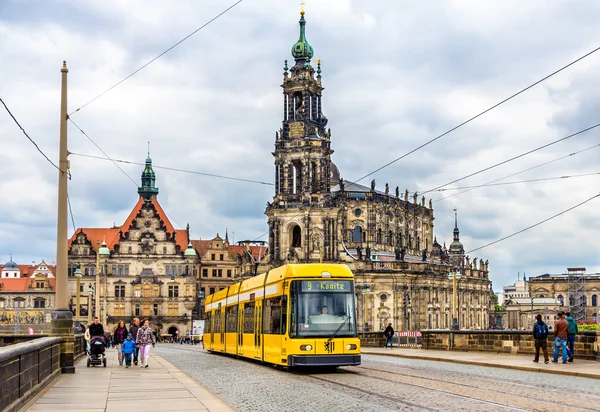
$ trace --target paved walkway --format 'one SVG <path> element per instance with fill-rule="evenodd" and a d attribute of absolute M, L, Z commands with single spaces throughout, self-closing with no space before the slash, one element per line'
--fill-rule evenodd
<path fill-rule="evenodd" d="M 544 364 L 542 354 L 540 363 L 533 363 L 533 355 L 520 355 L 471 351 L 472 352 L 458 351 L 426 350 L 422 349 L 400 348 L 386 349 L 382 348 L 362 347 L 361 354 L 367 354 L 389 356 L 417 359 L 458 363 L 483 366 L 499 367 L 503 368 L 559 374 L 564 375 L 577 376 L 600 379 L 600 363 L 595 361 L 583 360 L 579 360 L 575 357 L 574 363 L 562 364 L 562 359 L 559 357 L 559 363 L 554 363 Z M 552 354 L 550 353 L 550 360 L 552 360 Z"/>
<path fill-rule="evenodd" d="M 129 412 L 144 411 L 211 411 L 222 412 L 232 410 L 187 375 L 159 356 L 151 354 L 150 365 L 146 370 L 134 365 L 128 369 L 118 364 L 116 349 L 107 349 L 107 366 L 86 367 L 86 356 L 76 364 L 76 374 L 62 375 L 37 399 L 33 405 L 29 404 L 24 410 L 32 411 L 49 410 L 94 412 L 99 411 L 125 411 Z"/>

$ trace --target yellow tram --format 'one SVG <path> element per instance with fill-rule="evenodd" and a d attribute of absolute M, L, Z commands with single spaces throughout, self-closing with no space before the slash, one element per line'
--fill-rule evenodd
<path fill-rule="evenodd" d="M 289 367 L 300 366 L 333 366 L 356 365 L 361 364 L 360 345 L 357 333 L 354 286 L 354 276 L 348 266 L 341 264 L 288 264 L 230 286 L 206 298 L 205 309 L 206 318 L 203 343 L 206 350 L 259 360 L 268 363 Z"/>

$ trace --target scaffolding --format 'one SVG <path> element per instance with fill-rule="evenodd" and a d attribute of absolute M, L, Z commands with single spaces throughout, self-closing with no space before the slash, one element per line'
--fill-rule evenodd
<path fill-rule="evenodd" d="M 571 315 L 576 321 L 580 320 L 585 322 L 586 318 L 586 307 L 585 282 L 585 274 L 586 268 L 567 268 L 568 284 L 569 307 Z"/>

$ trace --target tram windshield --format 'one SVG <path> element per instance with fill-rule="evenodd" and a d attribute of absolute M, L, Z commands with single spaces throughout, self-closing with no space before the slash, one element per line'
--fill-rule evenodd
<path fill-rule="evenodd" d="M 330 337 L 334 334 L 338 337 L 356 336 L 355 304 L 353 282 L 349 280 L 309 280 L 293 281 L 291 287 L 291 320 L 290 337 Z"/>

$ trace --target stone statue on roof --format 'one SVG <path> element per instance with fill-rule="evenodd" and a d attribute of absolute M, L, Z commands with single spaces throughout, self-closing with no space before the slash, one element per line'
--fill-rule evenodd
<path fill-rule="evenodd" d="M 371 182 L 371 191 L 374 191 L 375 189 L 376 182 L 374 178 Z"/>
<path fill-rule="evenodd" d="M 395 191 L 396 198 L 399 198 L 399 188 L 397 185 Z"/>
<path fill-rule="evenodd" d="M 345 190 L 345 186 L 343 178 L 340 178 L 339 181 L 340 191 L 344 191 Z"/>
<path fill-rule="evenodd" d="M 389 193 L 389 186 L 387 182 L 385 185 L 385 194 L 388 195 Z"/>
<path fill-rule="evenodd" d="M 405 193 L 404 200 L 407 201 L 408 201 L 409 196 L 409 192 L 406 188 Z"/>

